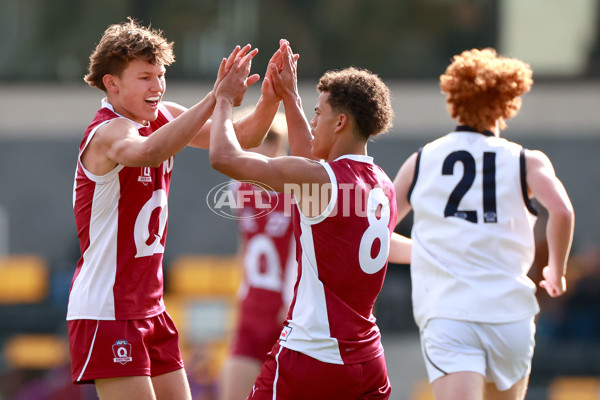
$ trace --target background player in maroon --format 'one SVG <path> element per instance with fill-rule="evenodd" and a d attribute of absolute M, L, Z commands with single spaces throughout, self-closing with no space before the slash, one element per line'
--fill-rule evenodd
<path fill-rule="evenodd" d="M 367 399 L 387 399 L 391 392 L 378 328 L 372 313 L 374 303 L 382 287 L 396 214 L 394 189 L 390 179 L 366 154 L 366 146 L 370 137 L 387 130 L 391 126 L 392 113 L 388 89 L 380 78 L 368 71 L 351 68 L 326 73 L 318 83 L 319 96 L 313 120 L 308 125 L 297 90 L 296 60 L 287 42 L 283 41 L 280 48 L 283 59 L 281 66 L 270 63 L 268 73 L 285 105 L 292 154 L 309 154 L 327 161 L 319 162 L 303 157 L 286 157 L 270 158 L 254 153 L 243 151 L 235 137 L 231 116 L 233 107 L 245 91 L 250 68 L 250 58 L 236 60 L 216 92 L 217 99 L 211 135 L 210 150 L 211 166 L 235 179 L 255 179 L 280 191 L 293 193 L 298 206 L 293 212 L 299 269 L 294 298 L 280 339 L 269 354 L 249 395 L 252 399 Z M 410 258 L 406 250 L 405 263 Z"/>
<path fill-rule="evenodd" d="M 239 213 L 239 221 L 241 262 L 244 269 L 244 277 L 238 292 L 238 308 L 237 323 L 232 337 L 230 354 L 223 368 L 219 391 L 221 400 L 232 400 L 245 398 L 252 386 L 268 353 L 278 338 L 291 301 L 297 270 L 292 224 L 289 207 L 291 202 L 289 193 L 268 193 L 247 182 L 238 182 L 235 187 L 248 199 Z M 287 127 L 284 113 L 278 113 L 262 144 L 256 148 L 251 150 L 269 157 L 287 156 Z M 264 211 L 263 205 L 276 196 L 278 200 L 268 214 L 262 215 Z M 260 193 L 264 199 L 257 204 L 254 193 Z"/>
<path fill-rule="evenodd" d="M 177 330 L 165 310 L 163 299 L 162 263 L 168 220 L 167 202 L 174 155 L 188 144 L 199 147 L 208 147 L 210 128 L 209 118 L 215 105 L 214 90 L 191 109 L 161 101 L 166 88 L 165 70 L 174 60 L 172 45 L 157 31 L 131 21 L 108 27 L 90 59 L 89 73 L 84 77 L 88 84 L 105 92 L 106 96 L 95 118 L 86 131 L 80 147 L 73 196 L 75 217 L 82 254 L 73 277 L 67 314 L 73 381 L 79 383 L 94 382 L 101 399 L 190 399 L 190 393 L 178 345 Z M 254 112 L 235 126 L 241 141 L 248 147 L 255 147 L 265 134 L 280 103 L 266 79 L 261 97 Z M 249 45 L 241 49 L 237 47 L 220 65 L 215 88 L 237 58 L 255 56 Z M 254 75 L 248 79 L 248 84 L 256 83 L 260 77 Z"/>

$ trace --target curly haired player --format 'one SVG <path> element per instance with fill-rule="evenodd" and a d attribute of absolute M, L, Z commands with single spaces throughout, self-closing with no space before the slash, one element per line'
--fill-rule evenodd
<path fill-rule="evenodd" d="M 392 182 L 366 153 L 368 140 L 390 128 L 393 114 L 388 88 L 378 76 L 368 71 L 354 68 L 325 72 L 317 86 L 319 93 L 314 118 L 308 123 L 297 91 L 296 60 L 285 40 L 279 48 L 284 53 L 282 67 L 270 63 L 267 75 L 272 77 L 275 90 L 281 97 L 285 108 L 291 156 L 272 158 L 241 150 L 235 137 L 231 119 L 234 100 L 244 94 L 249 65 L 237 61 L 216 91 L 217 101 L 210 138 L 210 162 L 215 169 L 235 179 L 253 179 L 294 196 L 297 207 L 293 207 L 294 231 L 297 247 L 298 274 L 291 307 L 278 340 L 266 358 L 248 399 L 388 399 L 391 392 L 379 330 L 372 312 L 374 303 L 383 285 L 395 221 L 395 200 Z M 408 262 L 410 242 L 406 239 L 395 256 Z"/>
<path fill-rule="evenodd" d="M 414 317 L 420 330 L 422 351 L 436 400 L 466 400 L 488 398 L 512 400 L 525 398 L 535 342 L 534 316 L 540 311 L 535 296 L 535 285 L 527 276 L 533 260 L 535 249 L 533 229 L 537 214 L 529 198 L 535 197 L 549 213 L 547 228 L 549 260 L 543 271 L 544 280 L 539 283 L 553 297 L 559 296 L 566 290 L 565 273 L 574 230 L 574 212 L 568 196 L 547 156 L 539 151 L 531 151 L 500 137 L 500 131 L 506 127 L 506 121 L 519 112 L 522 95 L 530 90 L 533 82 L 530 66 L 518 60 L 499 56 L 494 49 L 472 49 L 455 56 L 440 79 L 441 91 L 446 94 L 449 113 L 459 124 L 454 131 L 426 145 L 407 159 L 400 169 L 394 182 L 397 194 L 398 222 L 413 210 L 411 273 Z"/>

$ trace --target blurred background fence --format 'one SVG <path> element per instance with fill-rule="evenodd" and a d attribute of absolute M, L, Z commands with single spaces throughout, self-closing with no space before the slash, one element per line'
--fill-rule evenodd
<path fill-rule="evenodd" d="M 151 0 L 0 0 L 0 255 L 0 399 L 94 399 L 93 388 L 69 385 L 65 314 L 69 286 L 79 251 L 72 212 L 72 187 L 78 144 L 103 95 L 82 82 L 90 53 L 106 27 L 130 16 L 162 30 L 175 44 L 176 63 L 168 69 L 168 88 L 165 98 L 190 107 L 210 90 L 219 61 L 236 44 L 251 43 L 260 49 L 252 70 L 262 75 L 280 37 L 286 37 L 300 56 L 299 75 L 304 107 L 310 118 L 316 99 L 315 82 L 325 70 L 355 65 L 377 72 L 391 86 L 396 117 L 393 130 L 370 145 L 370 153 L 392 178 L 406 157 L 428 141 L 453 129 L 437 81 L 453 55 L 465 49 L 490 46 L 532 64 L 536 84 L 524 98 L 523 108 L 503 136 L 548 154 L 571 196 L 577 216 L 575 239 L 569 271 L 569 291 L 562 299 L 551 299 L 539 292 L 541 306 L 529 399 L 599 399 L 600 353 L 600 214 L 597 210 L 600 180 L 600 6 L 596 0 L 301 0 L 172 0 L 168 2 Z M 210 168 L 207 150 L 186 149 L 176 157 L 170 200 L 169 238 L 165 258 L 166 303 L 182 331 L 183 347 L 195 399 L 214 399 L 218 368 L 225 353 L 235 306 L 235 288 L 239 278 L 236 223 L 211 213 L 205 198 L 212 187 L 229 180 Z M 383 337 L 395 399 L 429 399 L 415 324 L 412 317 L 408 266 L 391 265 L 376 311 Z M 531 276 L 536 282 L 546 257 L 543 213 L 537 228 L 539 249 Z M 249 90 L 244 105 L 252 105 L 258 97 L 258 86 Z M 397 230 L 409 235 L 410 216 Z"/>

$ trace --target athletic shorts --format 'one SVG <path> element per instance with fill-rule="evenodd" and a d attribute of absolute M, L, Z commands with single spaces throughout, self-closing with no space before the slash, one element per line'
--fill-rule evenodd
<path fill-rule="evenodd" d="M 178 343 L 178 332 L 173 321 L 165 310 L 161 315 L 145 319 L 135 320 L 72 320 L 68 322 L 72 377 L 73 383 L 92 383 L 96 379 L 133 376 L 157 376 L 183 368 L 184 366 Z"/>
<path fill-rule="evenodd" d="M 269 354 L 246 400 L 271 400 L 275 399 L 298 400 L 321 400 L 342 399 L 346 400 L 389 399 L 391 392 L 391 388 L 387 373 L 385 358 L 383 354 L 377 358 L 361 363 L 341 365 L 322 362 L 299 352 L 282 347 L 277 342 Z"/>
<path fill-rule="evenodd" d="M 438 318 L 429 321 L 421 333 L 421 345 L 430 383 L 449 373 L 470 371 L 478 373 L 485 377 L 486 381 L 495 383 L 498 390 L 502 391 L 510 389 L 517 381 L 529 374 L 535 345 L 535 326 L 533 318 L 513 323 L 494 324 L 469 322 Z"/>
<path fill-rule="evenodd" d="M 262 364 L 265 360 L 267 354 L 278 340 L 282 330 L 283 322 L 278 319 L 278 313 L 268 312 L 243 312 L 240 316 L 236 330 L 233 337 L 231 355 L 248 357 L 256 360 Z"/>

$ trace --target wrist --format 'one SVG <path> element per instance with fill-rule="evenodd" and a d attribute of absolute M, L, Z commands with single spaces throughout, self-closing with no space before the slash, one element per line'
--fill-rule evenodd
<path fill-rule="evenodd" d="M 282 99 L 276 95 L 267 95 L 261 94 L 257 102 L 256 107 L 260 107 L 258 106 L 261 105 L 269 107 L 278 107 L 281 102 Z"/>
<path fill-rule="evenodd" d="M 220 94 L 216 94 L 214 95 L 216 104 L 228 104 L 232 106 L 233 108 L 234 104 L 234 100 L 231 98 L 227 96 Z"/>
<path fill-rule="evenodd" d="M 284 94 L 283 100 L 284 106 L 287 105 L 301 106 L 301 99 L 299 95 L 295 92 L 293 91 L 289 91 Z"/>

